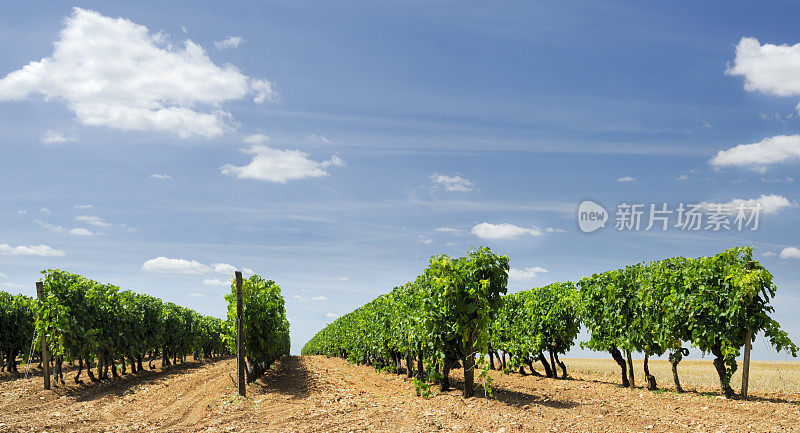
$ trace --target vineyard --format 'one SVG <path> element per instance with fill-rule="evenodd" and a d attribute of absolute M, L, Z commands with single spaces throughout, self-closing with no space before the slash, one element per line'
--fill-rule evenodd
<path fill-rule="evenodd" d="M 55 269 L 43 270 L 42 299 L 33 299 L 21 295 L 13 296 L 0 291 L 0 351 L 4 356 L 3 369 L 18 374 L 17 357 L 27 364 L 35 358 L 42 360 L 41 342 L 44 335 L 52 365 L 54 382 L 64 384 L 63 363 L 78 364 L 73 382 L 81 384 L 81 375 L 84 370 L 91 381 L 100 381 L 123 374 L 144 371 L 143 361 L 147 358 L 149 370 L 154 370 L 153 360 L 160 358 L 162 368 L 182 362 L 190 355 L 194 360 L 220 358 L 235 352 L 235 284 L 231 283 L 234 297 L 226 296 L 234 314 L 227 321 L 199 314 L 189 309 L 146 295 L 122 290 L 112 284 L 102 284 L 82 276 Z M 254 275 L 244 283 L 244 343 L 248 365 L 248 379 L 252 381 L 279 357 L 289 353 L 289 334 L 283 299 L 278 285 Z M 96 374 L 91 370 L 96 362 Z"/>
<path fill-rule="evenodd" d="M 541 361 L 546 377 L 567 378 L 567 366 L 558 358 L 574 345 L 582 323 L 591 337 L 580 346 L 609 353 L 620 368 L 622 387 L 629 387 L 634 378 L 631 351 L 644 353 L 644 376 L 649 390 L 658 388 L 654 377 L 648 370 L 648 357 L 669 352 L 675 389 L 682 392 L 677 366 L 690 347 L 713 355 L 721 393 L 727 397 L 735 395 L 729 381 L 738 368 L 736 359 L 746 341 L 761 332 L 775 349 L 797 355 L 798 348 L 770 315 L 773 310 L 769 303 L 776 291 L 771 274 L 753 259 L 751 247 L 738 247 L 707 257 L 689 259 L 680 257 L 629 266 L 583 278 L 576 284 L 564 282 L 505 296 L 509 259 L 482 247 L 457 260 L 443 255 L 431 257 L 429 266 L 414 282 L 408 283 L 338 319 L 314 336 L 301 353 L 343 357 L 352 362 L 401 373 L 403 359 L 408 377 L 414 376 L 418 394 L 431 395 L 430 383 L 438 383 L 442 392 L 450 388 L 449 373 L 451 368 L 465 367 L 464 396 L 472 395 L 476 356 L 484 388 L 491 390 L 490 368 L 498 368 L 538 374 L 532 361 Z"/>
<path fill-rule="evenodd" d="M 743 346 L 757 335 L 774 348 L 796 358 L 798 348 L 770 315 L 776 290 L 771 274 L 752 258 L 751 247 L 732 248 L 710 257 L 690 259 L 679 257 L 643 263 L 511 294 L 507 293 L 509 259 L 482 246 L 458 258 L 438 254 L 415 280 L 400 286 L 332 322 L 306 343 L 300 356 L 290 356 L 289 324 L 280 286 L 255 274 L 244 280 L 238 271 L 226 296 L 226 320 L 204 316 L 178 305 L 53 268 L 43 272 L 39 299 L 0 292 L 0 349 L 5 373 L 0 374 L 0 431 L 237 431 L 427 431 L 448 429 L 463 431 L 659 431 L 696 430 L 711 431 L 792 430 L 800 413 L 800 371 L 795 363 L 754 363 L 752 401 L 737 400 L 733 387 L 746 386 L 737 361 Z M 605 360 L 580 360 L 564 358 L 577 345 L 611 355 Z M 54 389 L 41 392 L 43 363 L 51 367 Z M 713 361 L 681 361 L 691 350 L 713 355 Z M 636 388 L 636 370 L 646 389 Z M 50 357 L 43 356 L 42 336 Z M 585 328 L 587 341 L 577 340 Z M 241 353 L 243 364 L 231 358 Z M 84 370 L 90 381 L 80 380 Z"/>

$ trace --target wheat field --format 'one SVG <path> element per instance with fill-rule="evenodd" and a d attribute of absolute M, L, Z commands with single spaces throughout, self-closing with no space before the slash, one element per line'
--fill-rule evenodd
<path fill-rule="evenodd" d="M 788 395 L 800 395 L 800 361 L 752 361 L 750 370 L 749 393 Z M 711 360 L 683 360 L 678 367 L 679 376 L 682 387 L 686 390 L 717 391 L 719 387 L 718 377 Z M 612 382 L 621 382 L 621 370 L 612 359 L 568 359 L 564 359 L 569 373 L 578 373 L 590 376 L 600 376 Z M 650 373 L 656 377 L 659 388 L 674 389 L 670 362 L 664 360 L 649 360 Z M 634 375 L 637 386 L 644 386 L 643 359 L 634 359 Z M 741 386 L 742 364 L 739 360 L 739 367 L 731 381 L 731 386 L 739 393 Z"/>

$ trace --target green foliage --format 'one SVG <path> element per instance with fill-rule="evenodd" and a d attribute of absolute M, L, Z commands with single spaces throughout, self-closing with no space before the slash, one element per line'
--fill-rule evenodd
<path fill-rule="evenodd" d="M 99 283 L 78 275 L 55 269 L 43 271 L 44 300 L 38 304 L 36 327 L 38 335 L 46 335 L 52 357 L 63 357 L 68 361 L 79 359 L 140 357 L 147 352 L 165 352 L 177 357 L 192 354 L 208 357 L 226 352 L 221 334 L 224 330 L 220 319 L 202 316 L 191 310 L 169 303 L 165 303 L 153 297 L 128 291 L 120 291 L 117 286 Z"/>
<path fill-rule="evenodd" d="M 532 289 L 505 296 L 503 304 L 490 326 L 490 344 L 492 348 L 501 350 L 512 355 L 509 368 L 513 370 L 523 365 L 530 356 L 552 350 L 556 353 L 563 354 L 571 348 L 580 329 L 580 320 L 579 295 L 573 283 L 565 282 Z"/>
<path fill-rule="evenodd" d="M 428 370 L 426 375 L 429 380 L 438 380 L 442 377 L 436 370 L 442 368 L 446 358 L 452 365 L 464 357 L 486 352 L 489 339 L 488 329 L 494 314 L 502 304 L 502 296 L 506 291 L 508 264 L 508 257 L 495 255 L 488 247 L 471 250 L 465 257 L 455 259 L 445 255 L 432 256 L 427 268 L 415 281 L 395 288 L 390 292 L 339 318 L 318 333 L 304 347 L 301 353 L 344 357 L 352 362 L 370 364 L 379 369 L 394 368 L 395 360 L 403 355 L 423 358 Z M 425 393 L 424 388 L 418 387 L 418 393 Z"/>
<path fill-rule="evenodd" d="M 0 292 L 0 367 L 7 362 L 13 363 L 17 355 L 21 353 L 26 361 L 34 331 L 36 301 L 29 297 L 21 295 L 11 295 L 5 292 Z M 15 366 L 8 365 L 12 370 Z"/>
<path fill-rule="evenodd" d="M 245 354 L 250 364 L 254 366 L 256 375 L 267 368 L 280 356 L 288 355 L 290 350 L 289 323 L 286 317 L 284 302 L 280 288 L 274 281 L 264 279 L 256 274 L 248 279 L 244 280 L 242 286 L 242 335 Z M 235 280 L 232 280 L 231 291 L 225 298 L 228 302 L 228 312 L 226 325 L 230 332 L 235 335 L 237 309 Z M 231 339 L 229 343 L 232 351 L 235 351 L 235 339 Z"/>

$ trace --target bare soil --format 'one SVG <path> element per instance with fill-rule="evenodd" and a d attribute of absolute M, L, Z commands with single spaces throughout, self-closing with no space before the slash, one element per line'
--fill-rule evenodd
<path fill-rule="evenodd" d="M 735 432 L 755 431 L 776 432 L 800 431 L 800 395 L 756 393 L 752 401 L 728 400 L 712 394 L 713 389 L 701 389 L 681 394 L 670 391 L 649 392 L 643 389 L 624 389 L 604 376 L 575 372 L 569 381 L 491 372 L 495 398 L 486 398 L 479 387 L 475 397 L 464 400 L 457 389 L 426 399 L 415 396 L 414 384 L 403 376 L 376 371 L 371 367 L 350 365 L 344 360 L 315 357 L 284 357 L 260 380 L 248 386 L 248 399 L 237 398 L 234 380 L 235 360 L 229 359 L 205 363 L 188 363 L 161 370 L 149 371 L 102 383 L 57 387 L 50 391 L 41 391 L 42 376 L 25 379 L 0 375 L 0 432 L 166 431 L 185 432 L 271 431 L 292 432 L 396 431 L 401 432 L 460 431 L 469 432 L 555 431 L 574 432 Z M 462 385 L 461 370 L 455 370 L 451 377 L 455 388 Z"/>

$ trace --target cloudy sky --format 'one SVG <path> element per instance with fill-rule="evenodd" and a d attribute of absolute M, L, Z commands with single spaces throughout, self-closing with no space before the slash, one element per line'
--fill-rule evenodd
<path fill-rule="evenodd" d="M 480 5 L 442 2 L 350 3 L 271 2 L 266 4 L 86 2 L 59 5 L 18 2 L 4 6 L 0 21 L 0 151 L 0 290 L 32 294 L 41 269 L 58 267 L 224 317 L 226 287 L 234 267 L 266 276 L 281 284 L 290 316 L 294 353 L 326 323 L 419 274 L 432 254 L 462 255 L 472 246 L 487 245 L 511 258 L 511 291 L 563 281 L 645 260 L 711 254 L 735 245 L 752 245 L 779 287 L 775 314 L 797 343 L 800 337 L 800 241 L 796 229 L 800 220 L 800 35 L 795 22 L 800 8 L 795 2 L 774 2 L 768 10 L 758 2 L 688 2 L 661 8 L 633 2 L 551 2 Z M 681 203 L 761 206 L 758 230 L 682 230 L 670 222 L 668 229 L 614 230 L 617 206 L 634 203 L 675 208 Z M 576 209 L 584 199 L 601 204 L 611 213 L 606 227 L 589 234 L 578 229 Z M 755 359 L 786 359 L 755 342 Z"/>

